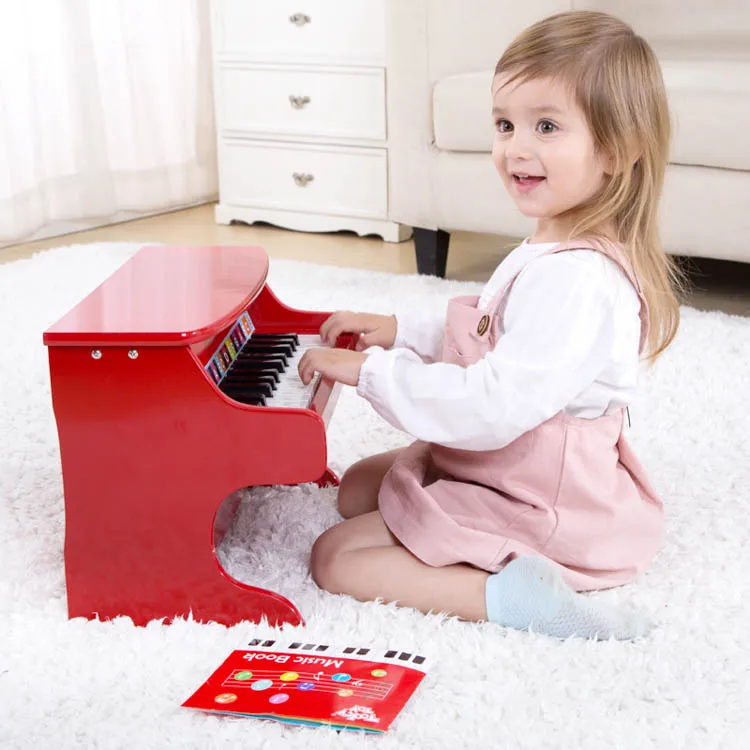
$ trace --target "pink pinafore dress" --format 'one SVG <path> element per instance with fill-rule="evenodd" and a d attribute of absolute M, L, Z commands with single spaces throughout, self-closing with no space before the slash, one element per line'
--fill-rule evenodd
<path fill-rule="evenodd" d="M 540 555 L 559 565 L 565 581 L 577 591 L 609 588 L 630 582 L 646 568 L 661 544 L 664 508 L 623 434 L 624 410 L 592 419 L 570 417 L 562 411 L 499 450 L 469 451 L 418 441 L 402 451 L 383 480 L 379 495 L 379 508 L 387 527 L 408 550 L 431 567 L 464 562 L 494 573 L 516 556 Z M 477 309 L 477 296 L 453 298 L 448 305 L 442 361 L 466 367 L 480 359 L 495 346 L 503 330 L 503 312 L 519 270 L 497 293 L 486 310 Z M 637 280 L 618 246 L 577 241 L 555 245 L 546 254 L 586 248 L 604 253 L 622 269 L 640 297 L 641 352 L 648 334 L 648 309 Z"/>

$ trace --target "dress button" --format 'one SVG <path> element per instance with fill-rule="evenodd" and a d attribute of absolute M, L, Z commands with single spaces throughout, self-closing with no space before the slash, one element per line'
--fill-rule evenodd
<path fill-rule="evenodd" d="M 477 334 L 481 336 L 488 330 L 490 321 L 490 317 L 486 314 L 481 317 L 477 329 Z"/>

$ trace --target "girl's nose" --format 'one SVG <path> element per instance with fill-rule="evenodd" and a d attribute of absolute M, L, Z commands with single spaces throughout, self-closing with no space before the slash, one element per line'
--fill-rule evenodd
<path fill-rule="evenodd" d="M 521 129 L 512 132 L 511 136 L 505 143 L 505 151 L 507 159 L 529 160 L 533 156 L 530 139 Z"/>

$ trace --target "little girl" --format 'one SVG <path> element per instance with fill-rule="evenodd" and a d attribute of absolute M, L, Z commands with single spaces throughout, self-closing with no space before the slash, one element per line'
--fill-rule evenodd
<path fill-rule="evenodd" d="M 344 330 L 360 334 L 358 350 L 320 349 L 308 351 L 299 364 L 300 378 L 307 384 L 315 372 L 353 386 L 391 424 L 417 438 L 410 447 L 360 460 L 342 478 L 338 503 L 344 520 L 315 541 L 310 572 L 320 587 L 363 600 L 381 599 L 416 608 L 558 636 L 634 638 L 646 630 L 641 619 L 579 593 L 627 584 L 645 569 L 661 544 L 663 507 L 623 435 L 624 414 L 635 393 L 640 355 L 652 361 L 671 343 L 679 323 L 678 273 L 658 241 L 657 211 L 669 149 L 669 114 L 660 67 L 651 48 L 624 23 L 602 12 L 576 11 L 554 15 L 530 27 L 509 46 L 497 64 L 492 86 L 495 167 L 521 213 L 536 219 L 536 232 L 503 260 L 479 297 L 453 298 L 442 320 L 424 310 L 397 317 L 337 311 L 321 327 L 321 336 L 331 345 Z"/>

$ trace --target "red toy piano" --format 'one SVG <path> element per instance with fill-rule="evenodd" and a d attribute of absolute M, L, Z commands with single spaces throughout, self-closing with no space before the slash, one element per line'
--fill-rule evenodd
<path fill-rule="evenodd" d="M 279 594 L 242 584 L 224 572 L 214 553 L 233 517 L 221 504 L 238 489 L 250 486 L 312 482 L 337 483 L 337 477 L 327 467 L 326 431 L 339 387 L 320 378 L 304 387 L 295 366 L 306 347 L 322 345 L 317 330 L 330 313 L 294 310 L 281 303 L 266 284 L 268 258 L 260 247 L 184 247 L 146 246 L 43 335 L 49 350 L 52 397 L 60 444 L 66 515 L 65 564 L 69 616 L 108 619 L 125 614 L 141 625 L 153 619 L 192 615 L 194 619 L 232 624 L 244 619 L 301 624 L 302 618 L 295 606 Z M 353 347 L 353 337 L 341 338 L 337 345 Z"/>

